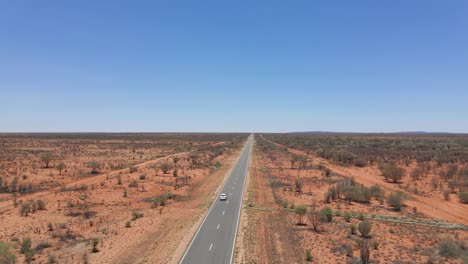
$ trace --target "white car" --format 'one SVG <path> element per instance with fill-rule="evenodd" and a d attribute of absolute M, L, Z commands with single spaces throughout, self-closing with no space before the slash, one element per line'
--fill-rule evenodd
<path fill-rule="evenodd" d="M 227 200 L 227 197 L 225 193 L 221 193 L 220 196 L 220 200 Z"/>

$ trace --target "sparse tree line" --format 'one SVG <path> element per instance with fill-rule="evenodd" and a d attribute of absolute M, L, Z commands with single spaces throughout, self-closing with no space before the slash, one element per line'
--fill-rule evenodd
<path fill-rule="evenodd" d="M 7 182 L 6 178 L 0 177 L 0 193 L 14 193 L 27 194 L 35 192 L 36 190 L 31 183 L 21 182 L 20 181 L 19 177 L 15 176 L 11 181 L 12 182 Z M 23 179 L 28 177 L 27 176 L 23 176 Z"/>
<path fill-rule="evenodd" d="M 325 134 L 311 135 L 279 134 L 268 134 L 264 137 L 289 147 L 313 152 L 320 157 L 340 163 L 359 166 L 373 165 L 382 162 L 386 163 L 392 161 L 397 161 L 403 165 L 409 165 L 413 160 L 419 163 L 430 162 L 434 162 L 438 165 L 459 163 L 464 164 L 468 162 L 468 136 L 464 135 L 443 136 L 415 136 L 393 135 L 384 136 L 382 135 L 348 135 L 344 134 L 340 135 Z"/>
<path fill-rule="evenodd" d="M 362 136 L 292 135 L 274 134 L 265 137 L 289 147 L 309 151 L 308 147 L 314 149 L 315 144 L 319 144 L 320 148 L 314 153 L 320 156 L 344 164 L 348 164 L 363 167 L 368 165 L 377 164 L 385 180 L 395 183 L 401 182 L 404 177 L 409 177 L 414 182 L 426 177 L 432 172 L 439 177 L 431 179 L 433 189 L 442 188 L 442 182 L 447 187 L 446 192 L 457 193 L 461 203 L 468 203 L 468 165 L 464 165 L 465 161 L 468 156 L 468 137 L 462 136 L 451 138 L 425 138 L 387 137 L 375 139 Z M 453 151 L 458 159 L 442 159 L 440 155 L 432 157 L 435 159 L 416 159 L 417 154 L 420 149 L 427 151 Z M 419 148 L 410 148 L 416 152 L 415 156 L 403 158 L 403 160 L 394 160 L 389 158 L 393 152 L 403 151 L 416 143 Z M 375 153 L 375 156 L 368 154 L 365 158 L 342 149 L 350 145 L 367 152 L 367 147 L 361 148 L 367 139 L 371 141 L 370 146 L 369 154 Z M 289 154 L 291 168 L 303 168 L 307 162 L 305 158 L 294 154 Z M 264 140 L 259 140 L 259 147 L 265 151 L 274 151 L 288 153 L 286 149 L 279 147 Z M 320 155 L 323 145 L 332 150 L 337 150 L 334 157 Z M 415 168 L 410 170 L 406 168 L 414 159 L 417 163 Z M 325 139 L 325 143 L 318 143 L 320 139 Z M 450 196 L 445 194 L 446 200 Z"/>
<path fill-rule="evenodd" d="M 17 202 L 16 199 L 14 200 L 15 206 L 19 205 L 19 209 L 20 215 L 26 217 L 30 215 L 28 214 L 35 213 L 38 211 L 41 211 L 46 210 L 46 203 L 42 200 L 37 200 L 21 201 Z"/>

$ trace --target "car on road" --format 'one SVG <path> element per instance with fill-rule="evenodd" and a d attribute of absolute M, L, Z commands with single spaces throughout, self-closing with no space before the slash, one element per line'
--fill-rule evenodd
<path fill-rule="evenodd" d="M 220 196 L 220 200 L 227 200 L 227 197 L 225 193 L 221 193 Z"/>

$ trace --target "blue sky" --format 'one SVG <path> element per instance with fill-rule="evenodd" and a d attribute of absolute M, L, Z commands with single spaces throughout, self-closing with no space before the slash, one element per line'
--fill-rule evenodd
<path fill-rule="evenodd" d="M 250 131 L 281 132 L 315 130 L 369 132 L 416 131 L 414 130 L 468 132 L 468 2 L 460 0 L 446 1 L 328 1 L 36 1 L 20 1 L 0 1 L 0 132 L 65 132 L 98 131 L 105 132 L 150 131 Z"/>

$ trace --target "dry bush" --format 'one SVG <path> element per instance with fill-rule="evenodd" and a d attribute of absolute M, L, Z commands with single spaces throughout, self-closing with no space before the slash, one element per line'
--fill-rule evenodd
<path fill-rule="evenodd" d="M 401 192 L 393 192 L 388 196 L 387 201 L 387 203 L 397 211 L 400 211 L 404 201 L 406 199 L 405 195 Z"/>
<path fill-rule="evenodd" d="M 358 226 L 358 229 L 360 233 L 363 237 L 368 237 L 371 231 L 372 227 L 371 223 L 369 221 L 365 220 L 365 221 L 360 222 Z"/>
<path fill-rule="evenodd" d="M 15 264 L 17 259 L 16 255 L 14 253 L 12 248 L 8 243 L 1 241 L 0 242 L 0 263 L 5 264 Z"/>
<path fill-rule="evenodd" d="M 160 168 L 163 173 L 166 174 L 172 169 L 172 165 L 170 163 L 164 162 L 166 163 L 161 164 Z"/>
<path fill-rule="evenodd" d="M 398 167 L 394 165 L 388 164 L 386 164 L 381 167 L 382 174 L 387 180 L 389 179 L 393 181 L 396 183 L 402 179 L 405 173 L 405 170 L 402 168 Z"/>
<path fill-rule="evenodd" d="M 461 203 L 468 204 L 468 192 L 462 192 L 458 194 L 458 196 L 460 200 Z"/>

